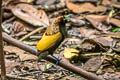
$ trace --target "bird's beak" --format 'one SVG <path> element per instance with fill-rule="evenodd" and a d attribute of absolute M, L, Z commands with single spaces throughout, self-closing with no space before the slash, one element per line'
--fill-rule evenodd
<path fill-rule="evenodd" d="M 68 21 L 66 22 L 71 22 L 71 18 L 72 14 L 69 14 L 65 16 L 65 19 Z"/>

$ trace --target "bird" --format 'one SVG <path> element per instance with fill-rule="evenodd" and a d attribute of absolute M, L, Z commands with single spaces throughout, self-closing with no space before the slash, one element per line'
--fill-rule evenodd
<path fill-rule="evenodd" d="M 65 25 L 66 22 L 70 21 L 70 16 L 72 15 L 63 15 L 65 16 L 60 16 L 54 21 L 53 22 L 50 26 L 48 26 L 42 37 L 37 44 L 36 49 L 37 47 L 38 53 L 36 54 L 40 56 L 40 58 L 44 58 L 44 57 L 49 54 L 52 55 L 56 60 L 56 64 L 58 64 L 58 63 L 61 59 L 58 58 L 54 56 L 53 55 L 54 52 L 58 47 L 61 43 L 67 36 L 68 35 L 67 32 Z M 47 51 L 47 54 L 46 53 Z"/>

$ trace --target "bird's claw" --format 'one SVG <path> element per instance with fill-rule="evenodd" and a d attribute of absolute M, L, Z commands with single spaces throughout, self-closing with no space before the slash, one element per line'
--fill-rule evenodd
<path fill-rule="evenodd" d="M 60 57 L 58 57 L 56 61 L 56 65 L 58 65 L 59 61 L 63 59 Z"/>
<path fill-rule="evenodd" d="M 58 65 L 59 61 L 63 59 L 60 57 L 57 58 L 56 56 L 52 56 L 56 59 L 56 65 Z"/>

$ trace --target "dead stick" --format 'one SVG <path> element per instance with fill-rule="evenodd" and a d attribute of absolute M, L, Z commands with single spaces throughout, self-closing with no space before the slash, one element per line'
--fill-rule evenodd
<path fill-rule="evenodd" d="M 62 59 L 59 63 L 58 65 L 68 70 L 80 75 L 80 76 L 84 76 L 83 77 L 88 79 L 91 80 L 104 80 L 100 77 L 99 77 L 92 73 L 86 71 L 73 65 L 64 59 Z M 22 49 L 31 53 L 32 54 L 36 55 L 37 51 L 37 49 L 33 48 L 29 47 L 31 46 L 26 45 L 19 41 L 15 39 L 10 37 L 10 36 L 5 33 L 3 33 L 3 37 L 4 41 L 5 41 L 18 47 Z M 51 62 L 55 64 L 56 62 L 56 60 L 51 56 L 49 55 L 44 59 Z"/>
<path fill-rule="evenodd" d="M 44 30 L 44 27 L 40 27 L 38 28 L 26 35 L 19 40 L 22 41 L 29 37 L 30 36 L 42 30 L 43 28 Z"/>
<path fill-rule="evenodd" d="M 2 27 L 0 26 L 0 57 L 1 71 L 1 78 L 2 80 L 6 80 L 6 73 L 5 64 L 4 55 L 3 48 L 3 44 L 2 31 Z M 2 24 L 2 8 L 1 10 L 2 6 L 2 0 L 0 0 L 0 25 Z"/>
<path fill-rule="evenodd" d="M 17 75 L 6 74 L 6 77 L 17 80 L 35 80 L 37 79 L 33 79 L 26 77 L 20 77 Z"/>

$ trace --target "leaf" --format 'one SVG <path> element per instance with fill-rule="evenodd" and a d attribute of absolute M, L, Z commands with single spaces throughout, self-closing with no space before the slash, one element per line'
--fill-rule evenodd
<path fill-rule="evenodd" d="M 12 7 L 12 11 L 14 15 L 23 20 L 26 22 L 28 22 L 28 23 L 33 25 L 34 26 L 38 27 L 39 26 L 45 26 L 45 27 L 49 26 L 49 20 L 46 14 L 43 10 L 38 10 L 31 5 L 27 4 L 17 4 L 13 9 Z"/>
<path fill-rule="evenodd" d="M 104 32 L 105 31 L 109 30 L 113 27 L 109 26 L 107 26 L 102 23 L 103 22 L 106 20 L 106 16 L 98 16 L 97 18 L 97 14 L 95 18 L 93 15 L 90 15 L 85 18 L 94 26 L 92 27 L 94 27 L 99 30 Z"/>
<path fill-rule="evenodd" d="M 115 10 L 111 10 L 109 14 L 109 18 L 111 18 L 115 12 Z"/>
<path fill-rule="evenodd" d="M 110 21 L 110 23 L 118 27 L 120 27 L 120 20 L 113 18 L 111 18 Z"/>
<path fill-rule="evenodd" d="M 102 0 L 102 5 L 103 5 L 107 6 L 111 4 L 111 1 L 109 0 Z"/>
<path fill-rule="evenodd" d="M 104 51 L 107 51 L 112 45 L 112 43 L 111 38 L 106 38 L 102 37 L 98 38 L 100 37 L 92 39 L 84 39 L 82 43 L 81 42 L 81 47 L 83 51 L 102 51 L 100 50 Z"/>
<path fill-rule="evenodd" d="M 37 58 L 37 56 L 30 54 L 25 54 L 25 51 L 20 49 L 16 47 L 10 46 L 4 46 L 4 50 L 10 53 L 16 53 L 16 55 L 18 55 L 21 61 L 30 60 L 36 60 Z"/>
<path fill-rule="evenodd" d="M 120 28 L 115 28 L 115 29 L 111 31 L 113 32 L 119 32 L 120 30 Z"/>
<path fill-rule="evenodd" d="M 45 67 L 46 70 L 50 69 L 52 66 L 51 62 L 49 65 L 48 63 Z"/>
<path fill-rule="evenodd" d="M 85 3 L 79 4 L 75 4 L 71 2 L 68 1 L 70 0 L 66 0 L 66 2 L 67 8 L 71 10 L 75 13 L 79 13 L 88 12 L 92 12 L 90 13 L 95 12 L 102 12 L 106 11 L 106 8 L 102 6 L 97 6 L 97 7 L 90 3 Z"/>
<path fill-rule="evenodd" d="M 95 38 L 97 36 L 94 34 L 98 33 L 98 31 L 87 27 L 80 27 L 80 34 L 83 36 L 90 38 Z"/>
<path fill-rule="evenodd" d="M 95 25 L 95 22 L 103 22 L 105 23 L 106 22 L 107 24 L 108 16 L 106 15 L 101 15 L 103 16 L 99 15 L 88 15 L 87 14 L 86 19 L 89 18 L 93 19 L 92 20 L 94 19 L 96 21 L 94 22 L 95 21 L 93 21 L 94 23 Z M 120 26 L 120 20 L 119 20 L 115 18 L 110 18 L 109 23 L 110 23 L 118 27 L 120 27 L 119 24 Z"/>
<path fill-rule="evenodd" d="M 23 22 L 19 20 L 16 20 L 16 22 L 15 20 L 10 28 L 10 30 L 12 37 L 18 37 L 24 35 L 29 31 L 32 31 L 34 29 L 30 28 L 30 26 Z"/>
<path fill-rule="evenodd" d="M 5 62 L 7 73 L 10 73 L 12 70 L 13 72 L 13 70 L 15 67 L 20 65 L 21 64 L 15 61 L 13 61 L 6 59 L 5 58 Z"/>
<path fill-rule="evenodd" d="M 79 50 L 72 48 L 65 48 L 64 53 L 64 57 L 67 59 L 71 60 L 73 57 L 78 56 Z"/>
<path fill-rule="evenodd" d="M 23 3 L 31 3 L 35 0 L 3 0 L 2 5 L 5 6 L 9 6 L 7 5 L 11 6 L 10 5 L 12 6 L 12 4 Z"/>
<path fill-rule="evenodd" d="M 93 57 L 88 60 L 84 65 L 83 68 L 88 71 L 92 72 L 96 72 L 100 67 L 103 62 L 103 59 L 102 61 L 100 56 L 96 56 L 98 57 Z M 93 52 L 93 54 L 94 54 L 94 53 Z"/>

